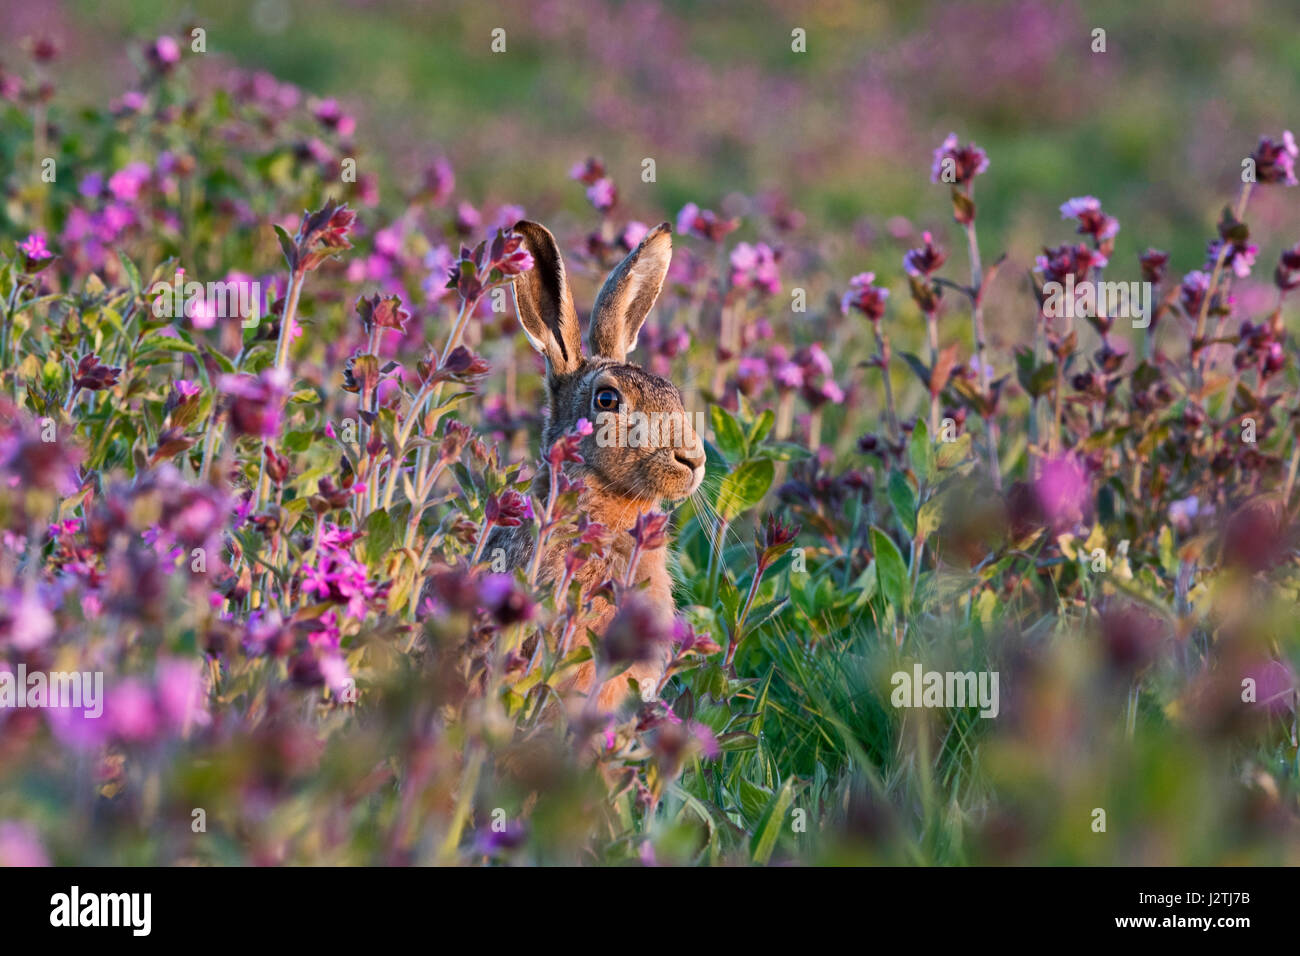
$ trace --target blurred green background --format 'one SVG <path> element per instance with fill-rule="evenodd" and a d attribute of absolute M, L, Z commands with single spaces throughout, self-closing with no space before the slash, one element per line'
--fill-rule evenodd
<path fill-rule="evenodd" d="M 588 154 L 602 155 L 621 191 L 626 213 L 647 218 L 672 215 L 688 200 L 716 209 L 728 195 L 781 189 L 814 228 L 865 241 L 913 226 L 948 229 L 944 194 L 929 183 L 930 151 L 950 130 L 987 148 L 993 165 L 978 187 L 983 242 L 1026 267 L 1041 244 L 1069 238 L 1055 208 L 1069 196 L 1094 193 L 1123 224 L 1115 256 L 1128 265 L 1147 244 L 1171 250 L 1175 272 L 1197 267 L 1217 213 L 1239 182 L 1240 162 L 1263 132 L 1276 136 L 1294 120 L 1300 89 L 1300 7 L 1291 0 L 1219 0 L 943 2 L 615 2 L 596 0 L 466 3 L 265 1 L 179 5 L 145 0 L 82 0 L 33 6 L 22 0 L 2 0 L 5 58 L 23 35 L 51 31 L 65 41 L 59 83 L 91 103 L 128 82 L 141 37 L 205 27 L 209 52 L 300 85 L 309 94 L 337 97 L 359 120 L 358 138 L 385 169 L 384 183 L 410 184 L 434 156 L 451 157 L 465 199 L 519 203 L 538 215 L 583 208 L 582 191 L 565 179 L 570 165 Z M 1257 233 L 1280 221 L 1288 193 L 1272 189 L 1251 207 Z M 656 158 L 658 183 L 639 182 L 644 157 Z M 793 29 L 806 30 L 807 53 L 791 52 Z M 506 30 L 506 52 L 492 53 L 492 30 Z M 1105 29 L 1105 53 L 1092 52 L 1095 29 Z"/>

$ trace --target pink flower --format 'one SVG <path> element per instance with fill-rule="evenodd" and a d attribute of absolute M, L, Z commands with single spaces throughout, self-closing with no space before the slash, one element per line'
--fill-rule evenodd
<path fill-rule="evenodd" d="M 905 254 L 903 260 L 903 268 L 908 275 L 916 277 L 929 277 L 943 265 L 947 258 L 946 253 L 934 245 L 931 233 L 925 232 L 922 237 L 923 247 L 908 250 Z"/>
<path fill-rule="evenodd" d="M 172 36 L 163 35 L 154 40 L 147 48 L 146 53 L 149 60 L 161 70 L 166 71 L 179 62 L 181 54 L 180 46 Z"/>
<path fill-rule="evenodd" d="M 315 102 L 311 109 L 314 117 L 326 127 L 345 137 L 351 136 L 355 129 L 356 124 L 354 118 L 344 112 L 336 99 L 329 98 Z"/>
<path fill-rule="evenodd" d="M 599 158 L 590 157 L 585 160 L 574 164 L 569 170 L 569 177 L 586 185 L 592 185 L 605 176 L 605 166 Z"/>
<path fill-rule="evenodd" d="M 990 163 L 985 152 L 973 143 L 961 147 L 956 133 L 949 134 L 940 146 L 934 150 L 931 177 L 932 183 L 968 184 L 976 176 L 986 171 Z"/>
<path fill-rule="evenodd" d="M 596 209 L 603 213 L 607 212 L 617 203 L 617 190 L 611 178 L 604 177 L 589 186 L 586 193 L 587 198 Z"/>
<path fill-rule="evenodd" d="M 1259 183 L 1281 184 L 1288 186 L 1298 185 L 1295 173 L 1295 162 L 1300 150 L 1291 131 L 1287 130 L 1283 132 L 1281 143 L 1276 143 L 1267 136 L 1262 137 L 1252 157 L 1256 167 L 1256 178 Z"/>
<path fill-rule="evenodd" d="M 1119 230 L 1119 221 L 1101 211 L 1101 202 L 1093 196 L 1071 198 L 1059 208 L 1063 219 L 1076 219 L 1079 223 L 1078 233 L 1092 236 L 1098 242 L 1113 238 Z"/>
<path fill-rule="evenodd" d="M 6 820 L 0 822 L 0 867 L 50 867 L 50 861 L 34 829 L 27 824 L 16 821 Z"/>
<path fill-rule="evenodd" d="M 716 243 L 740 226 L 738 220 L 733 219 L 727 220 L 720 219 L 712 210 L 702 210 L 694 203 L 687 203 L 679 213 L 676 228 L 679 233 L 696 236 Z"/>
<path fill-rule="evenodd" d="M 849 289 L 843 296 L 841 302 L 842 311 L 847 315 L 852 308 L 857 308 L 873 323 L 878 322 L 883 318 L 890 290 L 874 285 L 874 273 L 866 272 L 854 276 L 849 283 Z"/>
<path fill-rule="evenodd" d="M 52 258 L 53 254 L 47 247 L 44 235 L 40 233 L 32 233 L 24 241 L 18 244 L 18 251 L 23 254 L 26 259 L 32 262 L 40 262 Z"/>
<path fill-rule="evenodd" d="M 444 157 L 439 157 L 424 171 L 424 189 L 434 203 L 440 205 L 449 198 L 454 189 L 455 183 L 454 169 L 448 160 Z"/>
<path fill-rule="evenodd" d="M 1088 483 L 1082 467 L 1070 454 L 1043 462 L 1034 484 L 1034 490 L 1046 521 L 1059 530 L 1076 523 L 1082 517 L 1081 513 L 1088 491 Z"/>
<path fill-rule="evenodd" d="M 777 366 L 774 371 L 774 377 L 779 389 L 794 389 L 802 387 L 804 380 L 803 368 L 791 361 L 784 361 Z"/>
<path fill-rule="evenodd" d="M 1180 288 L 1180 301 L 1186 313 L 1194 317 L 1198 315 L 1209 289 L 1210 277 L 1208 273 L 1197 270 L 1188 273 L 1183 277 Z"/>
<path fill-rule="evenodd" d="M 324 682 L 337 697 L 341 698 L 355 686 L 347 664 L 342 654 L 326 652 L 320 655 L 318 665 Z"/>
<path fill-rule="evenodd" d="M 201 665 L 198 660 L 177 659 L 164 659 L 159 663 L 156 681 L 158 704 L 163 718 L 173 732 L 179 733 L 191 725 L 206 725 L 211 719 L 207 712 L 203 685 Z"/>
<path fill-rule="evenodd" d="M 1231 268 L 1235 275 L 1242 279 L 1249 276 L 1259 250 L 1255 243 L 1232 241 L 1226 244 L 1220 239 L 1215 239 L 1208 242 L 1206 269 L 1211 269 L 1223 250 L 1224 265 Z"/>
<path fill-rule="evenodd" d="M 128 678 L 120 683 L 109 695 L 105 708 L 105 716 L 109 719 L 114 735 L 126 741 L 146 741 L 155 736 L 159 727 L 159 715 L 152 692 L 144 683 L 134 678 Z"/>
<path fill-rule="evenodd" d="M 741 241 L 730 254 L 731 275 L 730 280 L 734 288 L 745 289 L 755 287 L 768 294 L 780 293 L 781 285 L 777 263 L 779 257 L 765 242 L 754 245 Z"/>
<path fill-rule="evenodd" d="M 123 202 L 133 202 L 137 200 L 144 186 L 148 181 L 151 175 L 150 167 L 142 162 L 135 162 L 128 165 L 111 176 L 108 182 L 109 191 L 115 198 Z"/>
<path fill-rule="evenodd" d="M 54 617 L 34 589 L 29 587 L 23 589 L 9 614 L 0 614 L 0 621 L 9 616 L 8 630 L 12 647 L 21 652 L 30 651 L 45 644 L 53 636 L 55 629 Z"/>
<path fill-rule="evenodd" d="M 634 220 L 627 223 L 621 235 L 621 243 L 626 249 L 630 250 L 636 248 L 648 232 L 648 227 L 644 223 Z"/>

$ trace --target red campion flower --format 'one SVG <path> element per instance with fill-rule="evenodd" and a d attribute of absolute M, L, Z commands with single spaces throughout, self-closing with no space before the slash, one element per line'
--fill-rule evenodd
<path fill-rule="evenodd" d="M 849 289 L 842 297 L 841 304 L 843 312 L 847 314 L 852 308 L 856 308 L 874 323 L 879 322 L 884 316 L 889 293 L 888 289 L 874 285 L 875 275 L 869 271 L 855 276 L 850 280 Z"/>
<path fill-rule="evenodd" d="M 1277 288 L 1284 294 L 1300 287 L 1300 242 L 1293 247 L 1285 250 L 1281 253 L 1274 277 Z"/>
<path fill-rule="evenodd" d="M 397 296 L 382 297 L 377 293 L 368 299 L 363 296 L 357 300 L 356 309 L 361 321 L 364 332 L 368 336 L 374 327 L 393 329 L 404 334 L 406 322 L 411 318 L 410 312 L 402 308 L 401 298 Z"/>
<path fill-rule="evenodd" d="M 652 511 L 638 516 L 630 532 L 638 548 L 645 550 L 653 550 L 664 547 L 667 542 L 667 528 L 669 520 L 669 515 Z"/>
<path fill-rule="evenodd" d="M 511 489 L 503 492 L 499 495 L 489 495 L 485 505 L 485 516 L 488 524 L 504 527 L 519 527 L 525 519 L 533 521 L 534 515 L 531 504 L 527 497 Z"/>
<path fill-rule="evenodd" d="M 774 515 L 769 514 L 762 530 L 755 544 L 755 548 L 759 575 L 763 574 L 779 557 L 792 547 L 801 527 L 797 525 L 784 525 Z"/>
<path fill-rule="evenodd" d="M 100 363 L 93 353 L 84 357 L 79 361 L 74 378 L 73 385 L 75 391 L 83 388 L 94 391 L 106 389 L 115 385 L 122 371 L 120 367 L 110 367 Z"/>
<path fill-rule="evenodd" d="M 931 179 L 932 183 L 949 182 L 959 185 L 968 183 L 988 169 L 989 161 L 985 151 L 972 142 L 963 147 L 959 143 L 956 133 L 950 133 L 939 147 L 934 150 Z M 951 173 L 946 178 L 944 173 Z"/>
<path fill-rule="evenodd" d="M 348 236 L 357 215 L 345 205 L 329 200 L 316 212 L 304 213 L 298 233 L 291 241 L 282 229 L 277 228 L 283 250 L 291 270 L 299 274 L 313 271 L 328 258 L 338 252 L 352 248 Z"/>
<path fill-rule="evenodd" d="M 1139 258 L 1140 269 L 1144 280 L 1153 284 L 1158 284 L 1163 280 L 1166 274 L 1170 254 L 1153 248 L 1148 248 Z"/>

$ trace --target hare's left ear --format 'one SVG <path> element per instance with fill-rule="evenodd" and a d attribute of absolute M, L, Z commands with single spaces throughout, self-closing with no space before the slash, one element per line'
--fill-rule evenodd
<path fill-rule="evenodd" d="M 672 252 L 671 225 L 666 221 L 650 230 L 639 244 L 610 274 L 598 293 L 592 311 L 589 340 L 592 353 L 623 363 L 636 344 L 640 329 L 659 294 L 669 267 Z"/>

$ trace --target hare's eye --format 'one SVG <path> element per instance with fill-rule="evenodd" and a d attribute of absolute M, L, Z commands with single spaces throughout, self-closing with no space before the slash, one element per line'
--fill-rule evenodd
<path fill-rule="evenodd" d="M 602 387 L 595 392 L 594 399 L 594 405 L 599 410 L 612 412 L 618 409 L 621 399 L 620 393 L 615 389 L 611 387 Z"/>

